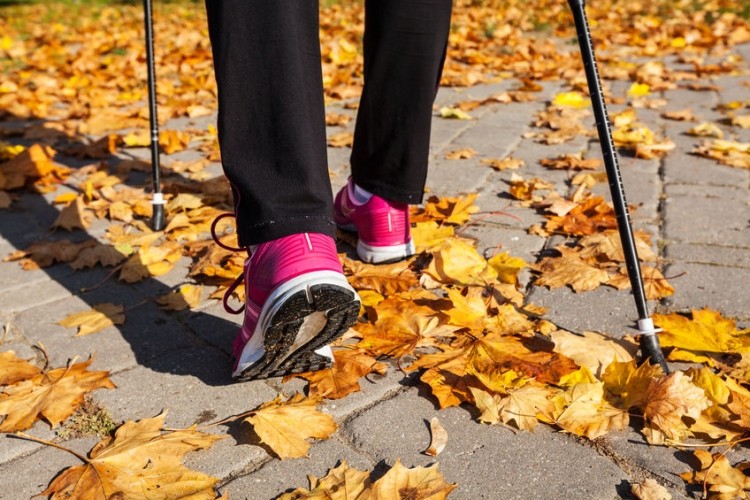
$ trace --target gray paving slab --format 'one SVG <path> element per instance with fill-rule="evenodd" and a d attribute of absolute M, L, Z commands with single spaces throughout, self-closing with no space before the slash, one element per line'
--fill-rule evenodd
<path fill-rule="evenodd" d="M 742 248 L 726 246 L 699 244 L 677 243 L 668 242 L 665 248 L 665 254 L 667 259 L 674 261 L 688 263 L 696 263 L 732 267 L 739 267 L 746 268 L 750 267 L 750 248 Z"/>
<path fill-rule="evenodd" d="M 450 497 L 459 499 L 494 498 L 582 498 L 599 499 L 616 497 L 622 485 L 629 477 L 608 459 L 599 455 L 593 448 L 579 444 L 570 437 L 541 426 L 532 433 L 517 433 L 502 427 L 476 423 L 466 409 L 455 408 L 439 411 L 434 408 L 433 403 L 412 389 L 371 409 L 347 423 L 343 431 L 355 448 L 367 450 L 372 459 L 391 464 L 399 457 L 405 466 L 427 465 L 437 462 L 447 481 L 458 483 L 459 487 Z M 448 434 L 448 443 L 444 451 L 435 458 L 422 453 L 430 444 L 429 420 L 436 415 Z"/>
<path fill-rule="evenodd" d="M 222 491 L 228 492 L 230 497 L 249 500 L 262 500 L 275 498 L 285 492 L 298 488 L 310 488 L 308 476 L 323 477 L 333 468 L 345 461 L 349 467 L 364 471 L 372 470 L 376 463 L 360 451 L 353 448 L 335 437 L 331 439 L 313 444 L 307 458 L 281 460 L 273 459 L 264 464 L 259 470 L 230 481 L 222 486 Z"/>
<path fill-rule="evenodd" d="M 665 237 L 670 240 L 720 245 L 746 247 L 750 242 L 750 235 L 747 222 L 750 218 L 747 185 L 734 187 L 720 186 L 675 185 L 666 185 L 664 206 L 665 212 Z"/>
<path fill-rule="evenodd" d="M 725 267 L 709 264 L 674 263 L 665 268 L 665 277 L 676 276 L 670 280 L 675 288 L 675 294 L 668 298 L 667 302 L 674 310 L 699 309 L 705 307 L 716 309 L 729 316 L 746 320 L 750 317 L 750 296 L 747 292 L 747 283 L 750 283 L 750 269 L 745 268 Z"/>

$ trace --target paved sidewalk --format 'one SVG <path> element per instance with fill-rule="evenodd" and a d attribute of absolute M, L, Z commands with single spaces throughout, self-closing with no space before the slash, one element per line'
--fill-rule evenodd
<path fill-rule="evenodd" d="M 220 428 L 231 435 L 208 451 L 191 454 L 187 465 L 220 478 L 231 498 L 270 499 L 293 487 L 308 486 L 307 475 L 322 476 L 343 458 L 355 468 L 372 470 L 400 459 L 407 467 L 438 462 L 447 481 L 459 484 L 450 498 L 548 498 L 603 499 L 629 496 L 630 484 L 651 477 L 668 486 L 675 499 L 692 495 L 677 474 L 689 470 L 686 452 L 646 445 L 634 423 L 626 432 L 612 433 L 591 443 L 540 425 L 534 433 L 517 433 L 505 427 L 480 424 L 467 408 L 439 410 L 416 374 L 404 374 L 393 366 L 384 378 L 363 380 L 363 392 L 324 405 L 340 425 L 333 438 L 312 445 L 309 459 L 279 461 L 250 441 L 249 433 L 239 425 Z M 95 355 L 93 368 L 110 370 L 118 389 L 95 391 L 94 398 L 119 421 L 148 417 L 169 408 L 168 426 L 179 427 L 247 411 L 283 392 L 289 394 L 305 386 L 299 380 L 282 385 L 279 379 L 235 385 L 229 380 L 230 346 L 238 318 L 226 314 L 219 303 L 208 300 L 193 312 L 168 314 L 149 302 L 128 315 L 126 325 L 77 339 L 57 322 L 68 314 L 89 308 L 92 303 L 114 302 L 132 306 L 185 280 L 185 265 L 159 279 L 128 286 L 114 282 L 87 294 L 79 291 L 100 281 L 109 271 L 72 272 L 66 264 L 28 273 L 12 263 L 0 263 L 0 315 L 5 331 L 0 350 L 14 349 L 20 356 L 32 356 L 32 344 L 43 342 L 57 367 L 76 356 Z M 660 111 L 690 108 L 703 121 L 717 121 L 723 116 L 714 109 L 721 103 L 750 100 L 750 77 L 746 74 L 704 79 L 717 89 L 697 91 L 682 88 L 663 92 L 668 104 L 661 110 L 639 109 L 638 118 L 676 143 L 678 149 L 659 161 L 620 157 L 629 203 L 640 206 L 634 215 L 635 227 L 649 231 L 676 293 L 657 308 L 674 312 L 707 306 L 750 326 L 750 173 L 690 154 L 700 139 L 682 134 L 696 123 L 660 119 Z M 531 102 L 486 105 L 473 111 L 474 121 L 434 119 L 431 171 L 427 183 L 431 193 L 443 195 L 477 192 L 480 210 L 508 214 L 478 217 L 465 233 L 477 238 L 480 251 L 498 246 L 532 263 L 551 241 L 528 234 L 527 227 L 543 218 L 531 209 L 520 207 L 506 194 L 512 171 L 496 172 L 478 160 L 511 155 L 527 163 L 518 173 L 555 182 L 560 193 L 567 193 L 566 174 L 542 168 L 537 160 L 577 151 L 600 157 L 598 143 L 585 137 L 557 146 L 541 145 L 526 137 L 533 119 L 551 97 L 567 88 L 553 81 Z M 595 330 L 617 335 L 628 332 L 636 314 L 630 294 L 605 287 L 586 293 L 530 287 L 528 300 L 548 308 L 548 319 L 573 331 Z M 16 439 L 0 438 L 0 498 L 21 499 L 41 492 L 58 472 L 77 461 L 59 450 Z M 58 210 L 45 198 L 28 194 L 0 216 L 0 256 L 47 236 Z M 517 80 L 462 89 L 440 89 L 438 107 L 515 88 Z M 429 420 L 437 415 L 450 436 L 446 450 L 435 459 L 420 453 L 430 445 Z M 348 149 L 329 150 L 334 190 L 346 182 Z M 468 146 L 480 153 L 470 160 L 446 160 L 445 152 Z M 97 441 L 96 437 L 67 441 L 65 445 L 85 454 Z M 55 436 L 46 423 L 37 423 L 30 433 L 49 440 Z M 612 96 L 624 98 L 629 82 L 610 82 Z M 732 129 L 739 141 L 750 141 L 750 130 Z M 734 49 L 750 62 L 750 45 Z M 101 237 L 105 226 L 94 224 L 90 234 Z M 749 453 L 742 450 L 730 452 L 733 462 Z M 354 114 L 336 103 L 329 111 Z M 605 183 L 595 188 L 605 195 Z M 625 108 L 612 105 L 611 113 Z"/>

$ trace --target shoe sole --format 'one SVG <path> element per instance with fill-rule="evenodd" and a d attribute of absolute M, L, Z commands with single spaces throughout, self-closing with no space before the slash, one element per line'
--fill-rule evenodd
<path fill-rule="evenodd" d="M 259 321 L 264 331 L 264 353 L 261 358 L 243 371 L 235 378 L 239 381 L 245 381 L 323 369 L 331 366 L 330 359 L 317 355 L 313 356 L 315 350 L 330 343 L 341 336 L 358 319 L 360 307 L 359 298 L 343 276 L 337 276 L 341 283 L 323 283 L 298 286 L 284 294 L 271 303 L 267 314 L 261 313 Z"/>
<path fill-rule="evenodd" d="M 397 262 L 407 258 L 415 254 L 415 246 L 412 239 L 408 243 L 386 246 L 379 246 L 371 245 L 365 242 L 360 238 L 358 241 L 356 250 L 358 255 L 363 262 L 378 264 L 383 264 Z"/>

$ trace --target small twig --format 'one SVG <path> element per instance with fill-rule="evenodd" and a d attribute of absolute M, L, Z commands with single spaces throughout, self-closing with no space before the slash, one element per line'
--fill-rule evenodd
<path fill-rule="evenodd" d="M 43 356 L 44 360 L 44 367 L 43 365 L 42 371 L 46 371 L 49 365 L 49 356 L 47 351 L 42 342 L 41 341 L 37 343 L 39 344 L 32 345 L 32 348 L 37 350 L 40 351 Z"/>
<path fill-rule="evenodd" d="M 90 460 L 86 457 L 70 449 L 55 443 L 54 442 L 31 436 L 22 432 L 15 432 L 17 433 L 7 435 L 10 438 L 14 438 L 23 439 L 35 442 L 59 449 L 67 452 L 75 456 L 85 463 L 90 463 Z"/>
<path fill-rule="evenodd" d="M 112 269 L 112 270 L 108 275 L 96 284 L 88 288 L 84 287 L 79 290 L 80 293 L 86 293 L 94 290 L 101 286 L 106 282 L 117 272 L 121 270 L 124 265 L 125 264 L 121 264 Z"/>

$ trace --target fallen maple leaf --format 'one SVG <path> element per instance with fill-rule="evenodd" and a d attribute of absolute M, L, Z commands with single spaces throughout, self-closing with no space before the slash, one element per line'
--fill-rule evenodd
<path fill-rule="evenodd" d="M 713 494 L 707 498 L 726 499 L 726 500 L 748 498 L 747 492 L 750 488 L 750 477 L 746 474 L 750 467 L 750 462 L 743 462 L 733 467 L 724 453 L 713 454 L 705 450 L 695 450 L 693 453 L 695 458 L 699 460 L 700 466 L 699 471 L 691 471 L 680 474 L 680 477 L 690 484 L 700 485 Z"/>
<path fill-rule="evenodd" d="M 604 399 L 604 383 L 598 382 L 596 383 L 585 383 L 573 385 L 565 392 L 559 394 L 553 398 L 556 406 L 564 408 L 555 415 L 554 422 L 563 429 L 574 434 L 592 439 L 599 437 L 613 430 L 623 430 L 629 422 L 629 416 L 626 409 L 616 408 Z"/>
<path fill-rule="evenodd" d="M 665 487 L 661 485 L 655 480 L 651 478 L 647 478 L 642 483 L 635 483 L 631 485 L 631 493 L 639 500 L 671 500 L 672 496 Z"/>
<path fill-rule="evenodd" d="M 388 366 L 368 355 L 362 349 L 338 349 L 333 352 L 335 362 L 332 367 L 314 372 L 301 373 L 296 375 L 309 381 L 308 393 L 310 397 L 315 398 L 338 399 L 343 398 L 352 393 L 360 391 L 359 379 L 371 373 L 376 373 L 380 375 L 385 375 Z"/>
<path fill-rule="evenodd" d="M 68 367 L 54 369 L 23 380 L 7 387 L 0 394 L 0 416 L 5 416 L 0 425 L 0 432 L 11 432 L 25 430 L 31 427 L 37 419 L 43 418 L 54 428 L 71 415 L 77 406 L 82 403 L 85 394 L 99 388 L 115 388 L 114 383 L 110 380 L 106 371 L 89 372 L 87 368 L 94 360 L 90 359 L 84 362 L 72 364 Z"/>
<path fill-rule="evenodd" d="M 19 358 L 15 355 L 14 351 L 7 351 L 0 353 L 0 386 L 9 385 L 31 378 L 42 372 L 35 366 L 26 361 Z"/>
<path fill-rule="evenodd" d="M 75 229 L 85 229 L 89 227 L 91 222 L 91 216 L 87 214 L 84 201 L 82 196 L 78 196 L 74 202 L 63 208 L 57 218 L 52 225 L 52 228 L 62 228 L 71 231 Z"/>
<path fill-rule="evenodd" d="M 525 161 L 523 160 L 511 157 L 508 157 L 503 159 L 482 159 L 481 163 L 489 166 L 494 169 L 499 171 L 519 169 L 525 165 Z"/>
<path fill-rule="evenodd" d="M 617 222 L 615 213 L 611 206 L 605 202 L 604 198 L 595 196 L 585 199 L 563 217 L 553 216 L 547 216 L 549 220 L 545 223 L 545 229 L 549 232 L 559 232 L 566 234 L 580 236 L 590 235 L 608 229 L 617 229 Z"/>
<path fill-rule="evenodd" d="M 626 409 L 643 406 L 646 401 L 647 390 L 655 378 L 663 376 L 663 371 L 659 365 L 652 365 L 648 363 L 637 364 L 634 359 L 630 361 L 614 361 L 608 365 L 602 376 L 604 386 L 608 393 L 618 398 L 616 405 Z"/>
<path fill-rule="evenodd" d="M 180 285 L 179 289 L 159 297 L 156 300 L 164 309 L 176 311 L 180 311 L 197 307 L 200 303 L 203 287 L 189 284 Z"/>
<path fill-rule="evenodd" d="M 556 248 L 562 255 L 558 257 L 546 257 L 536 264 L 529 266 L 534 270 L 540 273 L 535 282 L 536 285 L 554 288 L 570 286 L 577 292 L 590 291 L 609 281 L 610 277 L 606 271 L 592 265 L 581 257 L 579 253 L 562 245 Z"/>
<path fill-rule="evenodd" d="M 439 111 L 440 117 L 449 119 L 470 120 L 472 119 L 472 116 L 459 108 L 443 107 Z"/>
<path fill-rule="evenodd" d="M 468 148 L 463 148 L 456 150 L 449 151 L 444 155 L 445 159 L 454 160 L 469 159 L 478 153 L 472 148 L 466 147 Z"/>
<path fill-rule="evenodd" d="M 66 469 L 40 494 L 60 498 L 102 500 L 114 498 L 140 498 L 159 499 L 184 498 L 212 500 L 217 497 L 214 488 L 219 479 L 186 468 L 182 463 L 183 457 L 188 452 L 210 447 L 216 441 L 225 437 L 203 433 L 193 427 L 179 430 L 164 430 L 165 412 L 156 417 L 143 419 L 137 422 L 127 421 L 115 430 L 114 435 L 99 442 L 90 452 L 88 458 L 74 453 L 84 464 Z"/>
<path fill-rule="evenodd" d="M 388 499 L 443 500 L 458 485 L 445 483 L 443 475 L 437 471 L 437 463 L 426 467 L 405 468 L 398 459 L 395 464 L 379 479 L 373 483 L 369 473 L 350 468 L 345 460 L 336 468 L 329 470 L 327 475 L 321 479 L 309 475 L 310 489 L 298 488 L 277 498 L 280 500 L 327 499 L 336 500 L 384 500 Z"/>
<path fill-rule="evenodd" d="M 657 314 L 653 316 L 655 325 L 665 330 L 659 334 L 660 343 L 665 347 L 676 347 L 669 355 L 669 359 L 703 362 L 711 362 L 711 358 L 728 352 L 743 353 L 750 353 L 750 329 L 738 329 L 734 320 L 722 316 L 720 312 L 707 309 L 693 310 L 690 317 L 678 314 L 671 314 L 665 315 Z"/>
<path fill-rule="evenodd" d="M 411 222 L 435 221 L 458 225 L 466 223 L 472 215 L 480 210 L 474 203 L 477 197 L 477 193 L 473 193 L 463 197 L 444 197 L 440 198 L 432 196 L 426 202 L 423 208 L 416 207 L 412 207 L 411 212 Z"/>
<path fill-rule="evenodd" d="M 306 440 L 310 438 L 327 439 L 338 427 L 331 416 L 316 410 L 318 400 L 304 397 L 298 393 L 284 402 L 281 395 L 273 400 L 262 405 L 251 413 L 244 421 L 250 423 L 258 436 L 280 459 L 306 457 L 310 445 Z"/>
<path fill-rule="evenodd" d="M 633 355 L 616 340 L 595 332 L 584 332 L 582 336 L 573 334 L 564 330 L 557 330 L 549 334 L 555 345 L 554 351 L 562 354 L 575 361 L 578 365 L 587 367 L 595 376 L 600 376 L 613 361 L 626 362 L 633 360 Z"/>
<path fill-rule="evenodd" d="M 377 265 L 369 264 L 343 256 L 342 263 L 349 282 L 356 290 L 371 290 L 386 295 L 409 290 L 418 286 L 418 280 L 416 275 L 410 267 L 410 261 L 403 261 L 390 264 Z"/>
<path fill-rule="evenodd" d="M 552 159 L 544 159 L 540 160 L 540 164 L 546 167 L 553 169 L 584 170 L 592 170 L 597 169 L 602 166 L 602 161 L 597 158 L 584 159 L 581 154 L 565 154 Z"/>
<path fill-rule="evenodd" d="M 643 412 L 646 424 L 644 431 L 648 441 L 653 444 L 663 444 L 668 439 L 677 442 L 682 442 L 688 435 L 689 427 L 683 420 L 683 416 L 697 420 L 703 410 L 709 407 L 711 403 L 706 396 L 704 390 L 698 387 L 682 372 L 678 371 L 651 381 L 646 391 Z"/>
<path fill-rule="evenodd" d="M 69 315 L 59 322 L 60 325 L 70 328 L 78 328 L 76 336 L 82 336 L 98 332 L 111 326 L 125 324 L 124 306 L 107 303 L 94 305 L 91 310 L 75 313 Z"/>

